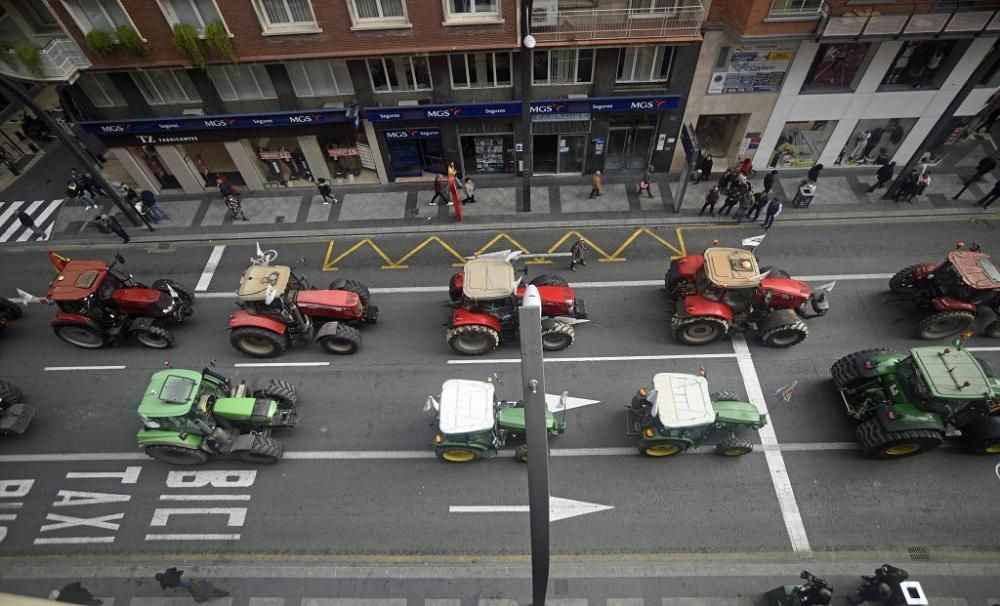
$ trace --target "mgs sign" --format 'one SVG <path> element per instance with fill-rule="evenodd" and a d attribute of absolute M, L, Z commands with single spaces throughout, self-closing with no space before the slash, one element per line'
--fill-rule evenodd
<path fill-rule="evenodd" d="M 429 110 L 425 110 L 425 114 L 427 118 L 443 118 L 460 117 L 463 108 L 455 107 L 448 107 L 450 108 L 445 108 Z"/>

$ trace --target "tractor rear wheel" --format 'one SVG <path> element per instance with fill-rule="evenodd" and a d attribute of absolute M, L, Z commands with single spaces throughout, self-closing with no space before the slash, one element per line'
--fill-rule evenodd
<path fill-rule="evenodd" d="M 551 325 L 542 329 L 541 336 L 543 350 L 548 351 L 557 351 L 562 350 L 570 346 L 573 342 L 575 338 L 575 331 L 573 326 L 564 322 L 554 321 Z"/>
<path fill-rule="evenodd" d="M 737 438 L 731 438 L 718 443 L 715 448 L 715 453 L 722 456 L 733 457 L 745 455 L 753 451 L 753 444 L 748 440 Z"/>
<path fill-rule="evenodd" d="M 23 315 L 23 310 L 19 305 L 5 298 L 0 298 L 0 318 L 9 320 L 20 319 Z"/>
<path fill-rule="evenodd" d="M 874 356 L 890 354 L 896 354 L 893 350 L 876 348 L 862 350 L 852 353 L 837 360 L 830 368 L 830 373 L 837 388 L 855 389 L 870 380 L 861 374 L 861 370 L 866 362 Z"/>
<path fill-rule="evenodd" d="M 499 345 L 500 338 L 498 332 L 487 326 L 481 325 L 463 325 L 449 329 L 446 336 L 447 342 L 452 349 L 464 355 L 480 355 L 493 350 Z"/>
<path fill-rule="evenodd" d="M 265 358 L 276 357 L 288 348 L 288 341 L 285 336 L 266 329 L 255 327 L 239 327 L 231 330 L 230 341 L 233 347 L 246 354 L 254 357 Z"/>
<path fill-rule="evenodd" d="M 178 465 L 197 465 L 204 464 L 208 458 L 208 453 L 197 449 L 172 445 L 151 445 L 144 448 L 146 455 L 152 458 L 166 463 Z"/>
<path fill-rule="evenodd" d="M 149 328 L 135 331 L 129 334 L 141 344 L 147 347 L 155 349 L 166 349 L 175 346 L 175 340 L 171 333 L 164 328 L 159 326 L 150 326 Z"/>
<path fill-rule="evenodd" d="M 481 453 L 477 449 L 462 447 L 446 447 L 436 449 L 436 454 L 439 459 L 449 462 L 456 463 L 462 463 L 475 461 L 481 458 Z"/>
<path fill-rule="evenodd" d="M 926 429 L 914 429 L 886 432 L 876 418 L 868 418 L 857 427 L 856 434 L 864 455 L 871 458 L 892 459 L 911 456 L 926 452 L 940 446 L 943 441 L 943 435 L 941 431 Z"/>
<path fill-rule="evenodd" d="M 993 321 L 986 325 L 984 332 L 985 336 L 992 338 L 1000 338 L 1000 319 L 998 319 Z"/>
<path fill-rule="evenodd" d="M 104 347 L 107 343 L 103 334 L 98 330 L 87 325 L 75 324 L 64 324 L 54 327 L 55 334 L 61 339 L 78 347 L 89 349 L 96 349 Z"/>
<path fill-rule="evenodd" d="M 773 311 L 764 317 L 757 325 L 760 338 L 764 345 L 775 348 L 786 348 L 797 344 L 806 339 L 808 335 L 808 328 L 804 321 L 792 310 L 783 309 Z"/>
<path fill-rule="evenodd" d="M 349 355 L 355 353 L 359 348 L 361 344 L 361 336 L 358 330 L 345 324 L 338 324 L 335 334 L 321 337 L 318 341 L 320 345 L 328 353 L 340 355 Z"/>
<path fill-rule="evenodd" d="M 349 279 L 340 278 L 330 283 L 329 290 L 340 290 L 352 292 L 358 295 L 361 302 L 364 307 L 368 307 L 370 299 L 370 291 L 365 285 L 358 281 Z"/>
<path fill-rule="evenodd" d="M 742 401 L 739 397 L 735 392 L 725 391 L 718 392 L 710 393 L 710 399 L 712 402 L 727 401 Z"/>
<path fill-rule="evenodd" d="M 680 343 L 688 345 L 704 345 L 714 342 L 726 334 L 728 326 L 724 320 L 713 317 L 699 317 L 681 318 L 674 316 L 671 320 L 671 329 L 673 337 Z"/>
<path fill-rule="evenodd" d="M 973 324 L 975 317 L 973 313 L 966 311 L 951 310 L 938 312 L 927 316 L 918 323 L 918 337 L 925 340 L 931 340 L 942 339 L 960 333 Z"/>
<path fill-rule="evenodd" d="M 530 281 L 530 284 L 537 287 L 542 286 L 568 286 L 568 282 L 560 276 L 555 274 L 541 274 Z"/>
<path fill-rule="evenodd" d="M 268 436 L 257 435 L 253 445 L 249 450 L 239 452 L 238 455 L 241 460 L 252 463 L 264 465 L 269 465 L 277 463 L 283 457 L 284 449 L 283 443 L 275 438 Z"/>
<path fill-rule="evenodd" d="M 646 443 L 640 444 L 639 448 L 640 454 L 651 457 L 659 458 L 673 456 L 683 452 L 686 448 L 686 444 L 680 442 L 668 440 L 663 440 L 650 443 Z"/>
<path fill-rule="evenodd" d="M 965 449 L 971 453 L 983 455 L 995 455 L 1000 454 L 1000 417 L 989 416 L 980 419 L 962 428 L 962 439 Z"/>
<path fill-rule="evenodd" d="M 915 275 L 916 271 L 920 268 L 920 265 L 912 265 L 899 271 L 890 278 L 889 285 L 889 289 L 894 294 L 912 296 L 917 289 Z"/>
<path fill-rule="evenodd" d="M 17 386 L 8 382 L 0 380 L 0 406 L 5 407 L 23 401 L 23 394 Z"/>
<path fill-rule="evenodd" d="M 291 384 L 286 381 L 277 379 L 270 379 L 266 387 L 258 391 L 260 397 L 276 400 L 279 409 L 290 409 L 295 407 L 298 402 L 298 397 L 296 388 Z"/>

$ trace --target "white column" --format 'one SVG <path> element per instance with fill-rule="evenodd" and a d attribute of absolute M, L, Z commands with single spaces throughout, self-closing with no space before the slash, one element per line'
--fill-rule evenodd
<path fill-rule="evenodd" d="M 331 181 L 331 176 L 322 150 L 315 136 L 298 136 L 297 140 L 300 147 L 313 175 L 316 180 L 323 178 Z"/>
<path fill-rule="evenodd" d="M 378 138 L 374 128 L 369 120 L 363 120 L 362 123 L 365 130 L 368 145 L 371 147 L 377 175 L 380 183 L 384 184 L 388 183 L 387 172 L 384 164 L 380 147 L 381 143 Z"/>
<path fill-rule="evenodd" d="M 173 176 L 177 179 L 185 193 L 198 194 L 204 193 L 205 189 L 204 178 L 194 169 L 189 160 L 176 145 L 157 145 L 156 150 L 162 162 Z"/>
<path fill-rule="evenodd" d="M 880 43 L 867 67 L 865 72 L 858 84 L 855 93 L 871 93 L 876 92 L 885 76 L 891 68 L 904 43 L 897 41 Z"/>
<path fill-rule="evenodd" d="M 126 148 L 119 148 L 110 148 L 109 151 L 126 171 L 134 182 L 136 186 L 136 191 L 148 190 L 157 195 L 161 193 L 159 184 L 143 161 L 137 158 Z"/>
<path fill-rule="evenodd" d="M 234 163 L 241 175 L 246 185 L 246 190 L 261 190 L 265 189 L 264 184 L 257 169 L 256 162 L 250 151 L 248 150 L 244 140 L 238 141 L 228 141 L 224 142 L 225 147 Z"/>

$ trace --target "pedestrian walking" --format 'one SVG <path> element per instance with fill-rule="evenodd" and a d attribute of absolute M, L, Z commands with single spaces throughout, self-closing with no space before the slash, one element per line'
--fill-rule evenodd
<path fill-rule="evenodd" d="M 151 218 L 156 222 L 163 219 L 170 219 L 169 215 L 164 211 L 159 206 L 154 193 L 149 190 L 143 190 L 139 195 L 139 200 L 144 209 L 148 212 Z"/>
<path fill-rule="evenodd" d="M 964 191 L 974 182 L 979 180 L 982 176 L 995 170 L 997 166 L 997 161 L 988 155 L 980 160 L 976 167 L 976 171 L 973 177 L 964 183 L 963 188 L 958 193 L 953 196 L 953 200 L 957 200 Z"/>
<path fill-rule="evenodd" d="M 806 181 L 803 181 L 803 185 L 808 182 L 813 184 L 817 183 L 820 173 L 824 167 L 822 163 L 818 163 L 811 167 L 807 173 Z"/>
<path fill-rule="evenodd" d="M 756 222 L 759 218 L 761 212 L 768 202 L 767 192 L 765 191 L 754 193 L 754 201 L 748 210 L 746 215 L 749 219 L 751 212 L 753 215 L 752 220 Z"/>
<path fill-rule="evenodd" d="M 653 167 L 650 163 L 640 179 L 637 190 L 637 194 L 640 195 L 645 191 L 649 199 L 654 197 L 651 191 L 651 186 Z"/>
<path fill-rule="evenodd" d="M 47 238 L 49 234 L 37 227 L 32 217 L 24 210 L 20 210 L 17 215 L 20 223 L 38 236 L 43 240 Z"/>
<path fill-rule="evenodd" d="M 776 196 L 771 196 L 765 209 L 765 221 L 761 224 L 766 230 L 772 227 L 775 219 L 780 215 L 783 209 L 783 205 Z"/>
<path fill-rule="evenodd" d="M 602 174 L 600 170 L 596 170 L 593 175 L 591 181 L 592 190 L 588 198 L 593 198 L 596 196 L 601 196 L 602 178 Z"/>
<path fill-rule="evenodd" d="M 233 195 L 238 195 L 239 192 L 230 183 L 228 179 L 224 175 L 217 173 L 216 178 L 216 184 L 223 198 Z"/>
<path fill-rule="evenodd" d="M 152 227 L 150 221 L 157 224 L 159 221 L 152 218 L 150 214 L 142 204 L 140 200 L 136 200 L 132 205 L 142 222 L 152 231 Z"/>
<path fill-rule="evenodd" d="M 886 183 L 892 179 L 896 163 L 894 161 L 883 165 L 878 170 L 876 174 L 877 182 L 869 187 L 866 193 L 871 193 L 876 189 L 885 186 Z"/>
<path fill-rule="evenodd" d="M 130 237 L 117 219 L 113 216 L 106 214 L 100 214 L 97 220 L 105 227 L 121 237 L 124 243 L 128 243 L 130 241 Z"/>
<path fill-rule="evenodd" d="M 745 158 L 740 164 L 738 168 L 738 172 L 745 177 L 749 177 L 751 173 L 752 169 L 752 162 L 749 158 Z"/>
<path fill-rule="evenodd" d="M 86 189 L 85 184 L 86 183 L 82 173 L 80 173 L 78 169 L 73 166 L 70 170 L 70 178 L 81 190 Z M 93 196 L 93 192 L 90 192 L 92 196 Z"/>
<path fill-rule="evenodd" d="M 587 248 L 587 245 L 583 239 L 579 238 L 571 247 L 570 251 L 571 255 L 570 270 L 575 272 L 575 265 L 586 266 L 585 257 L 584 255 Z"/>
<path fill-rule="evenodd" d="M 997 180 L 990 191 L 982 198 L 975 204 L 984 208 L 989 208 L 1000 196 L 1000 180 Z"/>
<path fill-rule="evenodd" d="M 71 179 L 67 183 L 66 195 L 71 199 L 80 201 L 84 205 L 85 209 L 95 209 L 99 208 L 91 195 L 88 191 L 81 188 L 75 181 Z"/>
<path fill-rule="evenodd" d="M 919 196 L 923 195 L 931 183 L 932 179 L 930 170 L 928 170 L 920 175 L 919 174 L 914 196 Z"/>
<path fill-rule="evenodd" d="M 99 606 L 103 604 L 102 600 L 94 598 L 91 592 L 84 587 L 80 581 L 75 581 L 57 590 L 53 590 L 49 595 L 50 600 L 66 603 L 76 604 L 88 606 Z"/>
<path fill-rule="evenodd" d="M 107 197 L 107 194 L 90 172 L 84 172 L 82 177 L 85 189 L 87 189 L 95 197 L 99 195 Z"/>
<path fill-rule="evenodd" d="M 437 205 L 437 199 L 439 198 L 447 205 L 451 205 L 454 203 L 447 199 L 443 192 L 444 190 L 444 181 L 439 173 L 435 177 L 433 185 L 434 189 L 434 195 L 429 204 L 432 206 Z"/>
<path fill-rule="evenodd" d="M 741 197 L 741 192 L 733 189 L 726 197 L 724 202 L 718 213 L 718 216 L 728 216 L 731 210 L 739 201 Z"/>
<path fill-rule="evenodd" d="M 200 603 L 212 600 L 216 598 L 225 597 L 229 595 L 229 593 L 213 586 L 209 581 L 201 579 L 195 579 L 191 581 L 188 590 L 195 602 Z"/>
<path fill-rule="evenodd" d="M 706 154 L 699 165 L 700 175 L 699 181 L 709 180 L 713 169 L 714 161 L 711 154 Z"/>
<path fill-rule="evenodd" d="M 175 567 L 171 567 L 160 573 L 156 573 L 155 580 L 158 581 L 163 590 L 181 587 L 188 588 L 191 586 L 191 582 L 182 578 L 184 571 L 179 570 Z"/>
<path fill-rule="evenodd" d="M 926 172 L 930 166 L 931 160 L 932 155 L 928 152 L 922 155 L 917 166 L 918 175 L 922 176 Z"/>
<path fill-rule="evenodd" d="M 244 221 L 248 221 L 248 220 L 242 208 L 241 201 L 238 196 L 231 194 L 224 199 L 225 204 L 229 212 L 232 219 L 235 220 L 239 217 Z"/>
<path fill-rule="evenodd" d="M 475 193 L 476 185 L 471 177 L 466 177 L 464 183 L 463 188 L 465 192 L 466 196 L 462 201 L 462 204 L 476 203 L 475 197 Z"/>
<path fill-rule="evenodd" d="M 901 201 L 912 202 L 913 197 L 916 193 L 919 177 L 915 168 L 905 178 L 895 193 L 893 197 L 896 202 L 903 202 Z"/>
<path fill-rule="evenodd" d="M 751 188 L 748 187 L 740 196 L 738 201 L 738 205 L 736 213 L 736 221 L 738 225 L 749 215 L 749 211 L 754 202 L 754 196 Z"/>
<path fill-rule="evenodd" d="M 699 217 L 703 214 L 707 208 L 711 216 L 715 216 L 714 208 L 720 197 L 720 190 L 717 185 L 709 190 L 706 196 L 706 199 L 699 213 Z"/>
<path fill-rule="evenodd" d="M 330 204 L 331 200 L 335 204 L 339 204 L 339 200 L 333 195 L 330 182 L 324 178 L 320 178 L 317 182 L 317 188 L 323 199 L 323 204 Z"/>
<path fill-rule="evenodd" d="M 778 172 L 777 170 L 773 170 L 765 176 L 763 182 L 763 186 L 762 193 L 766 195 L 770 192 L 773 187 L 775 183 L 777 178 Z"/>

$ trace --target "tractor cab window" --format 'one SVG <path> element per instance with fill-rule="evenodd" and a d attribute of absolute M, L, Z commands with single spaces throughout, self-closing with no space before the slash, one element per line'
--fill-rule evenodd
<path fill-rule="evenodd" d="M 703 268 L 697 275 L 697 279 L 698 293 L 705 299 L 713 301 L 719 301 L 722 297 L 724 293 L 724 290 L 709 279 Z"/>
<path fill-rule="evenodd" d="M 505 322 L 510 320 L 514 315 L 516 308 L 516 304 L 513 297 L 507 297 L 499 299 L 478 301 L 476 305 L 476 309 L 484 313 L 490 314 Z"/>
<path fill-rule="evenodd" d="M 700 427 L 694 427 L 686 429 L 681 432 L 682 436 L 697 442 L 704 438 L 710 429 L 710 426 L 702 426 Z"/>
<path fill-rule="evenodd" d="M 196 386 L 195 382 L 191 378 L 176 376 L 169 376 L 164 382 L 160 390 L 158 397 L 163 402 L 175 404 L 180 404 L 188 402 Z"/>
<path fill-rule="evenodd" d="M 731 308 L 736 311 L 746 310 L 750 307 L 752 299 L 755 293 L 755 289 L 751 288 L 744 288 L 738 289 L 734 288 L 730 288 L 725 290 L 722 301 Z"/>

